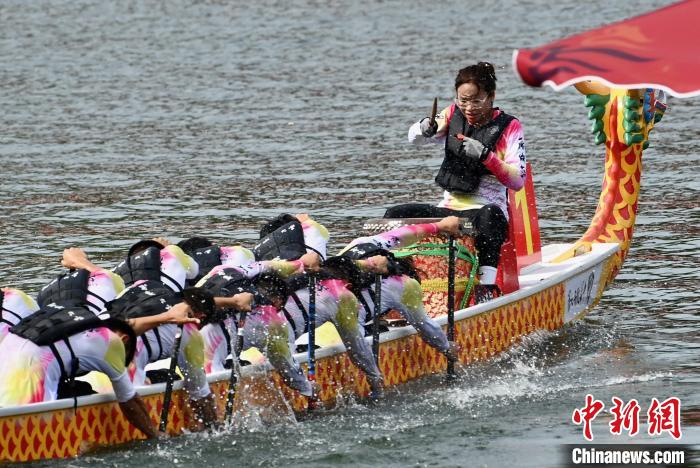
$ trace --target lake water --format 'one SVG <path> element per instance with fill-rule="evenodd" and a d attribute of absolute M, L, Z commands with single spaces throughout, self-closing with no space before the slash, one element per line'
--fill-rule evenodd
<path fill-rule="evenodd" d="M 98 265 L 114 265 L 134 240 L 159 235 L 180 239 L 197 233 L 225 243 L 253 244 L 261 221 L 282 212 L 309 212 L 330 228 L 334 247 L 355 238 L 364 219 L 381 216 L 388 206 L 409 201 L 437 201 L 440 193 L 432 181 L 441 160 L 440 148 L 414 148 L 406 143 L 407 126 L 428 113 L 434 96 L 447 106 L 457 69 L 481 59 L 495 63 L 498 75 L 497 105 L 519 117 L 524 126 L 536 187 L 543 243 L 573 241 L 586 229 L 596 206 L 603 170 L 603 149 L 594 145 L 580 94 L 528 88 L 515 78 L 511 68 L 512 49 L 532 46 L 666 5 L 666 1 L 611 2 L 531 1 L 468 2 L 263 0 L 256 2 L 185 1 L 42 1 L 6 0 L 0 3 L 0 168 L 0 283 L 34 292 L 60 271 L 59 260 L 63 248 L 82 245 Z M 561 444 L 584 442 L 580 427 L 570 421 L 588 392 L 611 406 L 611 396 L 638 400 L 644 413 L 651 399 L 681 398 L 684 443 L 700 444 L 700 268 L 700 184 L 696 178 L 700 156 L 699 99 L 673 99 L 646 152 L 639 215 L 634 242 L 624 268 L 595 311 L 577 325 L 552 333 L 538 333 L 505 355 L 465 370 L 453 386 L 429 378 L 392 391 L 377 407 L 350 405 L 313 420 L 268 427 L 252 425 L 233 434 L 193 435 L 156 443 L 143 443 L 70 461 L 70 465 L 208 466 L 561 466 Z M 594 423 L 595 442 L 642 442 L 649 437 L 610 436 L 604 416 Z M 651 441 L 670 443 L 666 434 Z"/>

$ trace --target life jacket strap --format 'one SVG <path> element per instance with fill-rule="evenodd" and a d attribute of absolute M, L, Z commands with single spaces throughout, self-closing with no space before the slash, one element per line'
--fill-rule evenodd
<path fill-rule="evenodd" d="M 320 260 L 325 260 L 325 258 L 323 254 L 318 250 L 310 246 L 305 244 L 306 249 L 310 250 L 316 253 L 322 259 Z"/>
<path fill-rule="evenodd" d="M 155 336 L 158 343 L 159 348 L 159 352 L 156 361 L 164 358 L 163 353 L 163 346 L 161 336 L 158 327 L 157 327 L 153 329 L 153 332 Z"/>
<path fill-rule="evenodd" d="M 225 338 L 227 349 L 227 356 L 229 353 L 232 357 L 232 359 L 235 359 L 235 356 L 233 356 L 232 351 L 231 340 L 231 336 L 228 329 L 225 325 L 223 321 L 218 323 L 220 324 L 219 325 L 223 334 Z"/>
<path fill-rule="evenodd" d="M 143 343 L 148 355 L 148 361 L 150 362 L 154 362 L 153 357 L 153 353 L 152 348 L 148 339 L 145 334 L 139 337 Z"/>
<path fill-rule="evenodd" d="M 292 292 L 290 295 L 299 309 L 303 316 L 305 324 L 304 329 L 304 333 L 308 332 L 309 328 L 309 318 L 308 313 L 302 302 L 296 293 L 297 292 Z"/>
<path fill-rule="evenodd" d="M 283 307 L 282 310 L 283 313 L 288 322 L 290 323 L 295 333 L 296 333 L 296 324 L 291 315 L 286 308 Z"/>
<path fill-rule="evenodd" d="M 18 319 L 16 320 L 20 320 L 23 318 L 18 314 L 10 310 L 3 307 L 2 308 L 2 312 L 6 312 L 12 315 Z M 2 318 L 2 314 L 0 314 L 0 319 L 2 319 L 2 321 L 11 325 L 15 325 L 10 322 Z"/>
<path fill-rule="evenodd" d="M 183 291 L 183 287 L 181 286 L 179 282 L 169 275 L 165 273 L 162 271 L 160 271 L 160 276 L 164 277 L 170 281 L 177 289 L 177 292 L 181 293 Z"/>
<path fill-rule="evenodd" d="M 365 323 L 373 319 L 373 308 L 370 307 L 362 293 L 361 293 L 357 295 L 358 299 L 362 305 L 366 312 L 365 321 Z M 371 297 L 371 298 L 374 303 L 374 298 Z M 370 291 L 372 290 L 368 290 L 366 291 Z"/>
<path fill-rule="evenodd" d="M 55 346 L 55 344 L 49 344 L 48 346 L 54 355 L 59 365 L 60 371 L 61 372 L 60 379 L 63 380 L 67 380 L 68 376 L 66 373 L 64 364 L 62 359 L 58 351 Z"/>
<path fill-rule="evenodd" d="M 63 338 L 62 340 L 65 344 L 71 356 L 70 366 L 70 370 L 67 372 L 63 361 L 57 349 L 53 343 L 48 346 L 56 358 L 61 371 L 60 379 L 64 381 L 68 381 L 69 387 L 73 395 L 74 403 L 74 412 L 77 412 L 77 396 L 75 390 L 75 378 L 79 369 L 79 360 L 76 356 L 70 344 L 69 338 Z"/>
<path fill-rule="evenodd" d="M 86 294 L 93 297 L 97 299 L 102 303 L 102 307 L 100 307 L 88 301 L 85 301 L 85 302 L 87 306 L 92 308 L 96 312 L 100 312 L 105 308 L 108 301 L 105 300 L 105 299 L 98 295 L 88 290 Z"/>

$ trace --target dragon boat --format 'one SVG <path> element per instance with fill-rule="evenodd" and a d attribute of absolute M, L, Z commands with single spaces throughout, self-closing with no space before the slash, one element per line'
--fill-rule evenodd
<path fill-rule="evenodd" d="M 524 189 L 509 194 L 510 236 L 503 248 L 497 280 L 504 294 L 489 302 L 473 305 L 470 299 L 475 270 L 472 237 L 466 234 L 458 240 L 454 299 L 459 305 L 454 315 L 454 330 L 462 365 L 490 358 L 517 344 L 521 338 L 537 330 L 554 330 L 586 315 L 597 303 L 622 266 L 630 246 L 636 218 L 642 170 L 642 152 L 648 145 L 649 133 L 666 110 L 658 89 L 665 87 L 663 80 L 646 82 L 651 86 L 640 86 L 638 80 L 609 80 L 582 69 L 576 81 L 566 77 L 584 97 L 596 142 L 605 146 L 605 167 L 601 193 L 590 226 L 576 242 L 541 246 L 534 188 L 530 171 Z M 111 392 L 78 398 L 76 409 L 72 399 L 0 409 L 0 462 L 74 457 L 97 446 L 116 445 L 144 437 L 125 420 Z M 424 343 L 411 326 L 391 327 L 380 336 L 379 363 L 388 388 L 428 375 L 445 372 L 448 363 L 443 356 Z M 317 330 L 316 379 L 321 386 L 320 399 L 332 403 L 343 395 L 367 396 L 370 388 L 363 374 L 353 364 L 329 323 Z M 308 400 L 288 388 L 266 362 L 250 358 L 256 362 L 242 368 L 236 395 L 236 412 L 259 406 L 270 412 L 306 412 Z M 448 278 L 447 239 L 434 237 L 403 249 L 399 255 L 414 255 L 421 273 L 425 308 L 443 327 L 447 327 Z M 561 58 L 562 42 L 576 40 L 577 36 L 536 49 L 516 51 L 515 67 L 527 83 L 539 85 L 553 78 L 557 71 L 571 73 L 571 60 L 557 68 L 541 57 Z M 167 430 L 172 435 L 196 427 L 180 382 L 176 383 Z M 158 420 L 163 403 L 165 383 L 137 388 L 154 421 Z M 231 373 L 225 371 L 207 376 L 214 393 L 220 397 L 219 408 L 222 414 Z M 368 220 L 363 229 L 372 232 L 393 228 L 400 220 Z M 299 353 L 295 357 L 306 367 L 307 354 Z M 644 15 L 628 22 L 644 20 Z"/>

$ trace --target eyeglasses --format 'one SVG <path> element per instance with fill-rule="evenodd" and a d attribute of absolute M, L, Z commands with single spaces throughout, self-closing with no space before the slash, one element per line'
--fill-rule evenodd
<path fill-rule="evenodd" d="M 480 99 L 474 98 L 455 98 L 454 102 L 456 105 L 467 108 L 468 107 L 479 107 L 483 106 L 486 102 L 489 97 L 488 95 Z"/>

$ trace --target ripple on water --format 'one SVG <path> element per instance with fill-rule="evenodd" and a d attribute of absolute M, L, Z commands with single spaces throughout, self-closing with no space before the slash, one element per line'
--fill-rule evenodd
<path fill-rule="evenodd" d="M 522 86 L 510 71 L 512 49 L 533 46 L 672 2 L 651 0 L 638 2 L 508 1 L 501 5 L 500 28 L 491 28 L 494 10 L 452 0 L 426 7 L 421 2 L 320 2 L 301 0 L 289 4 L 273 0 L 231 3 L 191 1 L 98 2 L 94 0 L 31 2 L 11 0 L 0 3 L 5 34 L 0 35 L 0 125 L 0 164 L 4 170 L 0 194 L 0 283 L 35 292 L 61 270 L 58 261 L 63 248 L 82 245 L 100 266 L 115 266 L 135 239 L 166 235 L 177 240 L 199 233 L 224 244 L 254 244 L 261 221 L 283 212 L 311 212 L 331 229 L 331 253 L 355 237 L 364 219 L 381 216 L 388 206 L 411 201 L 435 202 L 441 195 L 432 180 L 440 163 L 439 148 L 415 148 L 405 144 L 408 125 L 427 113 L 434 95 L 445 106 L 452 100 L 454 72 L 465 63 L 483 59 L 494 61 L 498 74 L 498 105 L 518 116 L 524 126 L 535 182 L 543 242 L 572 242 L 586 229 L 594 212 L 603 174 L 603 148 L 593 146 L 581 97 L 570 89 L 559 93 Z M 507 354 L 470 367 L 449 387 L 437 375 L 390 391 L 386 401 L 370 408 L 348 401 L 338 410 L 300 424 L 264 425 L 250 418 L 238 432 L 135 444 L 69 461 L 74 466 L 132 464 L 318 466 L 341 464 L 384 466 L 451 466 L 468 459 L 472 466 L 503 466 L 520 457 L 525 444 L 536 466 L 557 466 L 558 444 L 583 440 L 569 418 L 587 392 L 607 401 L 614 394 L 641 400 L 678 395 L 688 407 L 699 407 L 697 325 L 700 296 L 699 184 L 691 172 L 699 163 L 698 99 L 670 99 L 669 111 L 652 135 L 651 147 L 645 154 L 639 215 L 632 248 L 620 275 L 589 319 L 560 331 L 534 334 Z"/>

